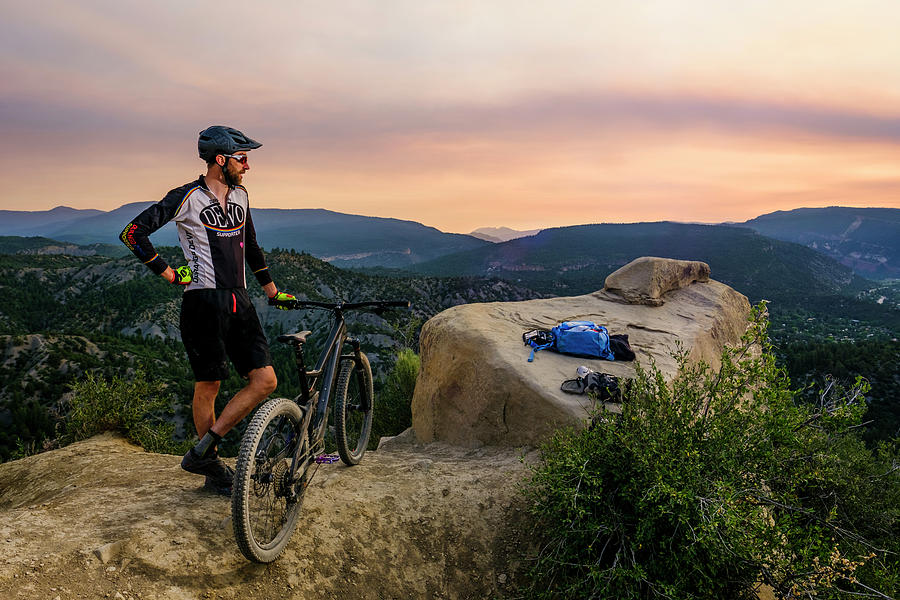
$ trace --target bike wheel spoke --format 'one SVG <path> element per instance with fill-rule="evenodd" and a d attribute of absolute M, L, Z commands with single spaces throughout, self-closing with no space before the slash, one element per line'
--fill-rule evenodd
<path fill-rule="evenodd" d="M 277 535 L 283 526 L 286 515 L 286 503 L 283 498 L 279 498 L 279 490 L 278 473 L 286 472 L 289 465 L 283 460 L 274 463 L 266 462 L 272 466 L 264 475 L 268 476 L 268 482 L 251 492 L 250 500 L 252 520 L 251 528 L 254 537 L 262 546 L 270 543 Z"/>

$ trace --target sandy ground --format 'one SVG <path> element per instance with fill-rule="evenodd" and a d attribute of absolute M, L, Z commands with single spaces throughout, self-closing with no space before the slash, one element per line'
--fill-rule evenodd
<path fill-rule="evenodd" d="M 200 478 L 179 469 L 180 457 L 147 453 L 114 435 L 106 434 L 63 448 L 0 466 L 0 598 L 64 600 L 71 598 L 155 599 L 370 598 L 502 598 L 512 596 L 522 568 L 515 550 L 527 544 L 515 489 L 525 474 L 522 450 L 494 448 L 466 449 L 438 444 L 418 446 L 396 440 L 377 452 L 367 453 L 360 465 L 350 468 L 339 463 L 320 467 L 308 491 L 297 531 L 282 558 L 270 565 L 249 564 L 238 551 L 231 527 L 230 499 L 203 493 Z M 105 547 L 104 563 L 96 551 Z"/>

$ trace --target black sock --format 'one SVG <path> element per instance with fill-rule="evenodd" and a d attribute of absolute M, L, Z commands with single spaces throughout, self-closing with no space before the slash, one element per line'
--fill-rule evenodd
<path fill-rule="evenodd" d="M 202 458 L 208 458 L 216 455 L 216 447 L 223 437 L 210 430 L 209 430 L 193 449 L 196 455 Z"/>

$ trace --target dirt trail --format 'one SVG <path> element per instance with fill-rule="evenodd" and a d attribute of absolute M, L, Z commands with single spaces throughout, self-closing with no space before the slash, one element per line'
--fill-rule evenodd
<path fill-rule="evenodd" d="M 147 453 L 117 436 L 105 434 L 67 447 L 0 466 L 0 599 L 43 598 L 50 600 L 76 598 L 152 599 L 375 598 L 498 598 L 508 594 L 519 570 L 513 551 L 525 541 L 510 523 L 520 521 L 515 488 L 525 473 L 521 451 L 497 448 L 472 450 L 436 444 L 418 446 L 396 441 L 379 451 L 368 453 L 361 464 L 350 469 L 339 464 L 321 466 L 307 494 L 299 527 L 286 552 L 276 563 L 267 566 L 248 563 L 237 550 L 231 527 L 230 500 L 200 491 L 201 479 L 180 470 L 180 457 Z M 109 556 L 104 563 L 94 551 L 105 546 Z"/>

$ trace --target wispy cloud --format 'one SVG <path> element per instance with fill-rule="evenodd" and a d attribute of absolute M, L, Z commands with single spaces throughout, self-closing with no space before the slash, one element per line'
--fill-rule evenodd
<path fill-rule="evenodd" d="M 379 3 L 356 0 L 330 5 L 303 1 L 273 0 L 253 7 L 230 0 L 133 4 L 109 0 L 51 1 L 6 6 L 0 26 L 0 158 L 12 176 L 2 208 L 44 208 L 61 203 L 102 208 L 152 197 L 202 167 L 195 155 L 195 132 L 212 123 L 232 123 L 264 142 L 250 176 L 264 205 L 303 205 L 410 218 L 459 229 L 487 224 L 536 226 L 569 222 L 556 209 L 577 215 L 602 207 L 602 220 L 642 220 L 650 218 L 737 219 L 794 202 L 898 204 L 895 187 L 900 180 L 899 37 L 900 4 L 887 0 L 846 3 L 797 0 L 788 6 L 774 0 L 738 4 L 669 0 L 639 3 L 476 1 L 429 3 L 413 0 Z"/>
<path fill-rule="evenodd" d="M 325 149 L 368 152 L 374 147 L 395 146 L 428 138 L 433 142 L 478 139 L 515 139 L 566 137 L 574 135 L 623 134 L 633 131 L 664 132 L 707 129 L 726 134 L 800 134 L 838 141 L 842 139 L 900 143 L 900 115 L 819 106 L 697 96 L 602 92 L 558 94 L 510 99 L 506 102 L 487 104 L 397 105 L 373 107 L 337 101 L 330 105 L 294 103 L 268 104 L 242 118 L 270 139 L 291 140 L 297 149 L 319 152 Z M 149 139 L 154 132 L 172 136 L 192 137 L 193 133 L 183 128 L 207 122 L 211 118 L 201 113 L 169 116 L 166 105 L 153 106 L 109 103 L 72 102 L 72 96 L 53 96 L 40 92 L 31 97 L 26 95 L 0 100 L 0 119 L 7 131 L 25 137 L 36 131 L 72 131 L 79 135 L 72 143 L 84 143 L 83 132 L 91 129 L 101 142 L 120 138 L 125 131 Z"/>

